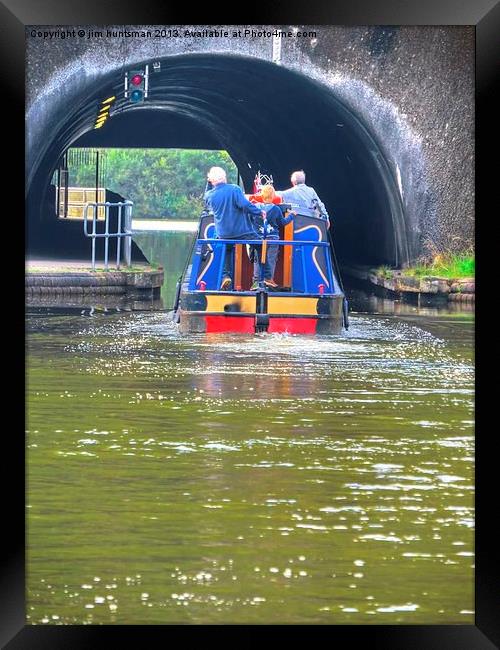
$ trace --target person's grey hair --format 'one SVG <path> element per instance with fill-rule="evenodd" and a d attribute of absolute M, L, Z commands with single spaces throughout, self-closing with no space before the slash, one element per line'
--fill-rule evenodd
<path fill-rule="evenodd" d="M 215 166 L 209 169 L 208 176 L 208 180 L 213 183 L 217 183 L 226 182 L 227 180 L 226 172 L 223 168 Z"/>
<path fill-rule="evenodd" d="M 291 176 L 291 180 L 292 184 L 298 184 L 305 183 L 305 180 L 306 176 L 303 170 L 298 170 L 300 171 L 294 171 Z"/>

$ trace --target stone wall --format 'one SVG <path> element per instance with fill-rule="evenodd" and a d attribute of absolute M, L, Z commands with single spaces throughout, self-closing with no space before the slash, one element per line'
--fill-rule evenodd
<path fill-rule="evenodd" d="M 283 26 L 250 27 L 255 31 L 276 29 L 317 32 L 310 37 L 280 38 L 279 64 L 305 75 L 326 86 L 352 110 L 378 141 L 397 181 L 410 228 L 420 240 L 422 253 L 470 251 L 474 245 L 474 27 L 410 26 L 397 27 Z M 142 61 L 188 53 L 237 54 L 271 61 L 273 57 L 273 38 L 268 36 L 223 38 L 204 35 L 204 30 L 216 30 L 217 26 L 197 26 L 200 37 L 160 38 L 106 37 L 106 29 L 122 31 L 123 27 L 85 26 L 85 31 L 103 32 L 103 36 L 90 38 L 42 39 L 31 35 L 31 28 L 27 26 L 28 165 L 36 164 L 51 112 L 60 111 L 87 84 L 91 84 L 103 74 Z M 152 26 L 135 26 L 136 30 L 155 30 Z"/>

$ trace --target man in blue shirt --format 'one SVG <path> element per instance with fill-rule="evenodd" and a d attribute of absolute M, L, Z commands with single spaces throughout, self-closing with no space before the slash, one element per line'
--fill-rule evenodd
<path fill-rule="evenodd" d="M 258 233 L 252 217 L 265 217 L 266 213 L 254 204 L 247 200 L 239 186 L 227 183 L 226 171 L 219 167 L 213 167 L 208 171 L 207 180 L 212 184 L 212 188 L 206 192 L 204 197 L 206 204 L 214 215 L 214 222 L 217 239 L 259 239 L 263 238 Z M 229 290 L 232 283 L 231 272 L 232 246 L 227 245 L 226 249 L 221 290 Z"/>

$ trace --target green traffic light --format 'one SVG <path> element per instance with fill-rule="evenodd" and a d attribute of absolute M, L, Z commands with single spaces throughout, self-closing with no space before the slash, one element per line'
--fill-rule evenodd
<path fill-rule="evenodd" d="M 143 92 L 140 90 L 135 89 L 137 90 L 133 90 L 130 94 L 130 98 L 132 102 L 138 102 L 142 100 L 143 98 Z"/>

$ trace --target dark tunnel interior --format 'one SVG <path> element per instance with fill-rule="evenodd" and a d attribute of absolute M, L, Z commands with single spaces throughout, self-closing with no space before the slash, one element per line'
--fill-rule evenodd
<path fill-rule="evenodd" d="M 150 73 L 148 99 L 136 105 L 123 97 L 123 70 L 109 73 L 83 90 L 76 101 L 52 119 L 45 139 L 46 147 L 28 160 L 28 253 L 53 250 L 56 245 L 62 258 L 84 245 L 82 228 L 56 220 L 49 190 L 52 175 L 62 154 L 68 147 L 140 147 L 226 149 L 238 167 L 246 189 L 250 191 L 256 171 L 272 174 L 276 189 L 288 188 L 291 171 L 305 169 L 308 183 L 315 188 L 330 213 L 337 255 L 341 263 L 399 265 L 407 261 L 403 209 L 395 180 L 379 146 L 359 117 L 346 107 L 329 88 L 278 65 L 244 57 L 217 55 L 185 55 L 160 59 L 162 70 Z M 104 128 L 93 129 L 100 102 L 111 94 L 117 97 Z"/>

